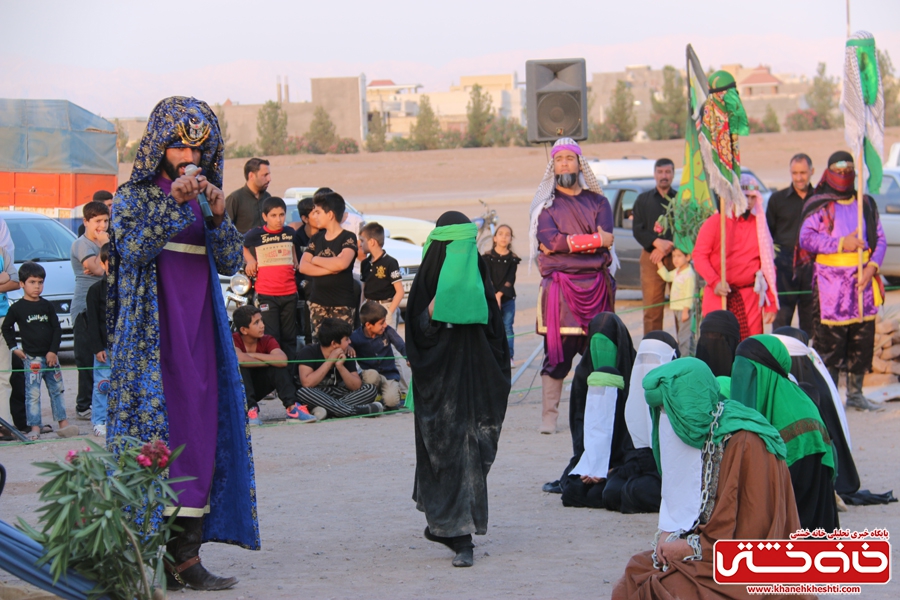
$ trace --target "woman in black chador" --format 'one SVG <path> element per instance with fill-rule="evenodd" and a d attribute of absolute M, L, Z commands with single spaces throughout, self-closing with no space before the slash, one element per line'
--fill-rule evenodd
<path fill-rule="evenodd" d="M 412 378 L 410 390 L 414 405 L 416 452 L 417 460 L 413 498 L 428 522 L 424 535 L 427 539 L 444 544 L 456 553 L 452 565 L 465 568 L 473 564 L 472 534 L 485 535 L 488 521 L 487 475 L 495 458 L 510 389 L 510 359 L 505 330 L 488 271 L 476 248 L 477 227 L 464 215 L 453 210 L 441 216 L 425 245 L 423 260 L 410 292 L 407 309 L 406 343 Z"/>

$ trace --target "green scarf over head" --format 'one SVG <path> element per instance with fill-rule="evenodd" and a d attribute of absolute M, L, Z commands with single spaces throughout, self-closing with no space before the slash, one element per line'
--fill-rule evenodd
<path fill-rule="evenodd" d="M 617 347 L 607 336 L 601 333 L 597 333 L 592 336 L 590 344 L 590 351 L 594 371 L 602 367 L 611 367 L 615 368 L 617 365 Z"/>
<path fill-rule="evenodd" d="M 832 441 L 816 406 L 806 393 L 794 382 L 753 358 L 758 358 L 761 362 L 770 358 L 760 354 L 767 351 L 785 374 L 791 370 L 791 358 L 784 344 L 772 335 L 757 335 L 749 338 L 738 347 L 732 373 L 732 393 L 734 400 L 747 407 L 756 409 L 777 429 L 787 448 L 787 462 L 789 466 L 801 458 L 814 454 L 822 454 L 822 463 L 836 472 Z M 755 340 L 757 344 L 746 344 L 750 340 Z"/>
<path fill-rule="evenodd" d="M 718 382 L 705 362 L 695 358 L 688 357 L 675 360 L 652 370 L 643 380 L 646 401 L 650 408 L 653 423 L 652 446 L 657 465 L 661 469 L 659 454 L 659 413 L 664 409 L 677 436 L 685 443 L 693 448 L 702 449 L 709 435 L 713 417 L 720 402 L 724 405 L 713 435 L 713 443 L 719 444 L 725 436 L 741 430 L 750 431 L 760 436 L 769 452 L 783 460 L 786 455 L 786 448 L 777 430 L 756 411 L 731 400 L 720 400 Z"/>
<path fill-rule="evenodd" d="M 476 245 L 478 227 L 473 223 L 438 226 L 430 232 L 423 249 L 423 258 L 433 241 L 449 241 L 439 277 L 434 299 L 433 319 L 441 322 L 461 325 L 470 324 L 488 324 L 488 308 L 484 285 L 479 267 L 479 258 Z"/>
<path fill-rule="evenodd" d="M 715 378 L 719 384 L 720 388 L 720 395 L 721 399 L 731 399 L 731 376 L 719 376 Z"/>

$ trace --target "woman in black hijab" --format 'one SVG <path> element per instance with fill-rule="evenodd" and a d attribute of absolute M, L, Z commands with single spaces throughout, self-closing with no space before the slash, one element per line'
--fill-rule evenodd
<path fill-rule="evenodd" d="M 563 495 L 563 504 L 567 506 L 579 506 L 602 507 L 602 493 L 607 480 L 595 484 L 583 481 L 581 477 L 568 475 L 578 463 L 584 451 L 584 419 L 588 388 L 587 377 L 602 367 L 614 368 L 624 379 L 624 389 L 618 391 L 616 406 L 614 428 L 610 451 L 609 466 L 611 470 L 624 464 L 626 454 L 633 449 L 625 421 L 624 411 L 629 389 L 631 373 L 636 354 L 628 329 L 617 315 L 611 312 L 602 312 L 591 320 L 588 329 L 588 347 L 575 371 L 570 397 L 569 420 L 573 449 L 573 455 L 559 481 L 545 485 L 546 491 L 556 491 L 555 486 Z M 594 355 L 598 360 L 604 364 L 595 364 Z"/>
<path fill-rule="evenodd" d="M 425 247 L 423 260 L 412 286 L 408 302 L 406 343 L 412 378 L 410 389 L 414 404 L 416 452 L 417 457 L 413 498 L 427 520 L 425 538 L 446 545 L 455 552 L 453 566 L 466 567 L 473 565 L 472 534 L 485 535 L 488 521 L 488 497 L 486 479 L 495 456 L 510 389 L 510 357 L 505 330 L 488 271 L 475 246 L 476 226 L 462 213 L 451 211 L 441 216 Z"/>
<path fill-rule="evenodd" d="M 715 376 L 731 376 L 732 366 L 734 361 L 736 348 L 740 342 L 740 328 L 736 315 L 723 309 L 708 313 L 703 319 L 700 326 L 700 333 L 697 344 L 695 356 L 707 364 Z"/>

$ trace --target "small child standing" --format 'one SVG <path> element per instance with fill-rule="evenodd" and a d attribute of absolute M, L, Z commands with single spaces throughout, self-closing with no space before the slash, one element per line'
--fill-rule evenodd
<path fill-rule="evenodd" d="M 359 239 L 360 250 L 369 256 L 360 264 L 364 299 L 379 303 L 387 309 L 387 324 L 395 328 L 399 326 L 399 307 L 404 295 L 402 279 L 398 262 L 383 250 L 385 235 L 383 226 L 375 222 L 366 224 L 360 232 Z"/>
<path fill-rule="evenodd" d="M 33 441 L 39 440 L 41 430 L 40 388 L 42 379 L 46 384 L 51 402 L 52 415 L 59 425 L 58 436 L 64 438 L 77 436 L 79 432 L 77 427 L 68 423 L 64 402 L 64 386 L 57 356 L 61 340 L 62 330 L 52 303 L 41 297 L 46 273 L 41 265 L 30 261 L 22 264 L 18 273 L 24 297 L 10 307 L 1 329 L 6 343 L 16 356 L 25 362 L 30 371 L 26 375 L 26 392 L 27 424 L 31 429 L 28 438 Z M 21 346 L 17 345 L 15 328 L 18 324 Z"/>
<path fill-rule="evenodd" d="M 675 269 L 669 272 L 660 261 L 658 273 L 666 282 L 671 283 L 669 307 L 676 315 L 679 350 L 681 356 L 693 356 L 691 322 L 696 284 L 696 275 L 691 265 L 691 255 L 676 247 L 672 250 L 672 258 Z"/>
<path fill-rule="evenodd" d="M 517 267 L 521 260 L 512 250 L 513 231 L 509 225 L 502 224 L 498 227 L 493 237 L 493 249 L 482 256 L 489 267 L 491 280 L 494 287 L 495 293 L 501 312 L 509 346 L 511 362 L 514 362 L 514 332 L 513 327 L 516 309 L 515 300 L 516 295 L 515 286 Z"/>
<path fill-rule="evenodd" d="M 93 386 L 91 419 L 94 436 L 106 439 L 106 431 L 110 368 L 109 358 L 107 352 L 106 308 L 108 283 L 105 277 L 88 288 L 86 300 L 87 334 L 90 351 L 94 356 Z M 108 272 L 109 243 L 101 245 L 99 256 L 99 262 L 104 272 Z"/>
<path fill-rule="evenodd" d="M 361 376 L 364 383 L 373 385 L 380 391 L 385 408 L 398 408 L 401 400 L 401 374 L 395 361 L 388 359 L 394 356 L 392 347 L 397 349 L 401 356 L 405 356 L 406 350 L 405 343 L 393 327 L 386 323 L 387 311 L 382 304 L 368 300 L 360 309 L 361 327 L 354 331 L 350 338 L 351 344 L 357 355 L 357 363 L 362 370 Z"/>
<path fill-rule="evenodd" d="M 292 228 L 285 226 L 286 206 L 283 200 L 277 197 L 268 197 L 262 203 L 262 215 L 265 225 L 251 229 L 244 235 L 244 254 L 247 276 L 256 277 L 257 301 L 267 333 L 276 339 L 290 359 L 295 355 L 297 346 L 296 311 L 298 296 L 294 274 L 297 262 L 293 241 L 295 232 Z"/>

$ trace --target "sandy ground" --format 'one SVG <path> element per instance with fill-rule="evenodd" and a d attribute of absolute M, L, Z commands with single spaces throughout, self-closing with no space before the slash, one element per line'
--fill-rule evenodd
<path fill-rule="evenodd" d="M 656 515 L 622 515 L 602 510 L 563 508 L 558 496 L 540 492 L 542 483 L 559 477 L 572 452 L 565 417 L 556 436 L 539 435 L 540 391 L 512 393 L 496 461 L 490 475 L 491 519 L 487 536 L 477 537 L 474 569 L 453 569 L 449 550 L 423 539 L 424 516 L 417 512 L 411 497 L 415 458 L 412 415 L 406 414 L 305 425 L 285 424 L 278 400 L 263 402 L 264 426 L 253 430 L 263 550 L 257 553 L 213 543 L 203 548 L 204 563 L 215 572 L 237 576 L 242 582 L 232 591 L 197 596 L 205 598 L 556 598 L 586 597 L 608 598 L 630 555 L 648 548 L 656 528 Z M 275 157 L 273 193 L 291 186 L 331 185 L 365 210 L 435 219 L 445 210 L 458 209 L 476 216 L 478 198 L 488 199 L 520 237 L 519 250 L 524 254 L 528 204 L 546 163 L 544 149 L 486 149 L 333 157 Z M 900 425 L 900 403 L 892 402 L 881 414 L 848 413 L 862 486 L 877 492 L 900 488 L 897 465 L 900 456 L 895 433 Z M 84 445 L 78 440 L 58 440 L 50 433 L 39 444 L 0 446 L 0 458 L 10 475 L 0 502 L 0 518 L 13 522 L 18 514 L 34 524 L 38 489 L 43 482 L 31 462 L 59 457 Z M 786 163 L 793 152 L 806 151 L 821 165 L 833 148 L 843 147 L 841 132 L 815 132 L 802 134 L 751 136 L 744 145 L 745 159 L 769 184 L 787 183 Z M 884 528 L 900 533 L 900 503 L 885 506 L 853 507 L 841 515 L 841 526 L 853 530 Z M 588 146 L 586 153 L 609 158 L 633 154 L 681 157 L 682 143 L 674 142 Z M 520 269 L 516 329 L 520 334 L 534 329 L 537 275 Z M 622 292 L 616 306 L 637 344 L 642 334 L 639 292 Z M 864 589 L 863 598 L 897 598 L 900 588 L 896 583 Z M 517 358 L 524 359 L 541 341 L 531 333 L 516 338 Z M 225 191 L 240 186 L 242 161 L 228 161 Z M 530 367 L 514 385 L 514 391 L 540 384 L 536 369 Z M 74 415 L 75 372 L 66 371 L 67 409 Z M 900 141 L 900 129 L 889 130 L 886 142 Z M 891 292 L 888 303 L 900 306 L 900 292 Z M 86 435 L 90 429 L 88 422 L 76 421 Z M 568 404 L 564 399 L 559 412 L 567 416 Z M 71 354 L 63 355 L 64 364 L 72 365 Z M 46 422 L 50 422 L 49 408 L 44 401 Z"/>

